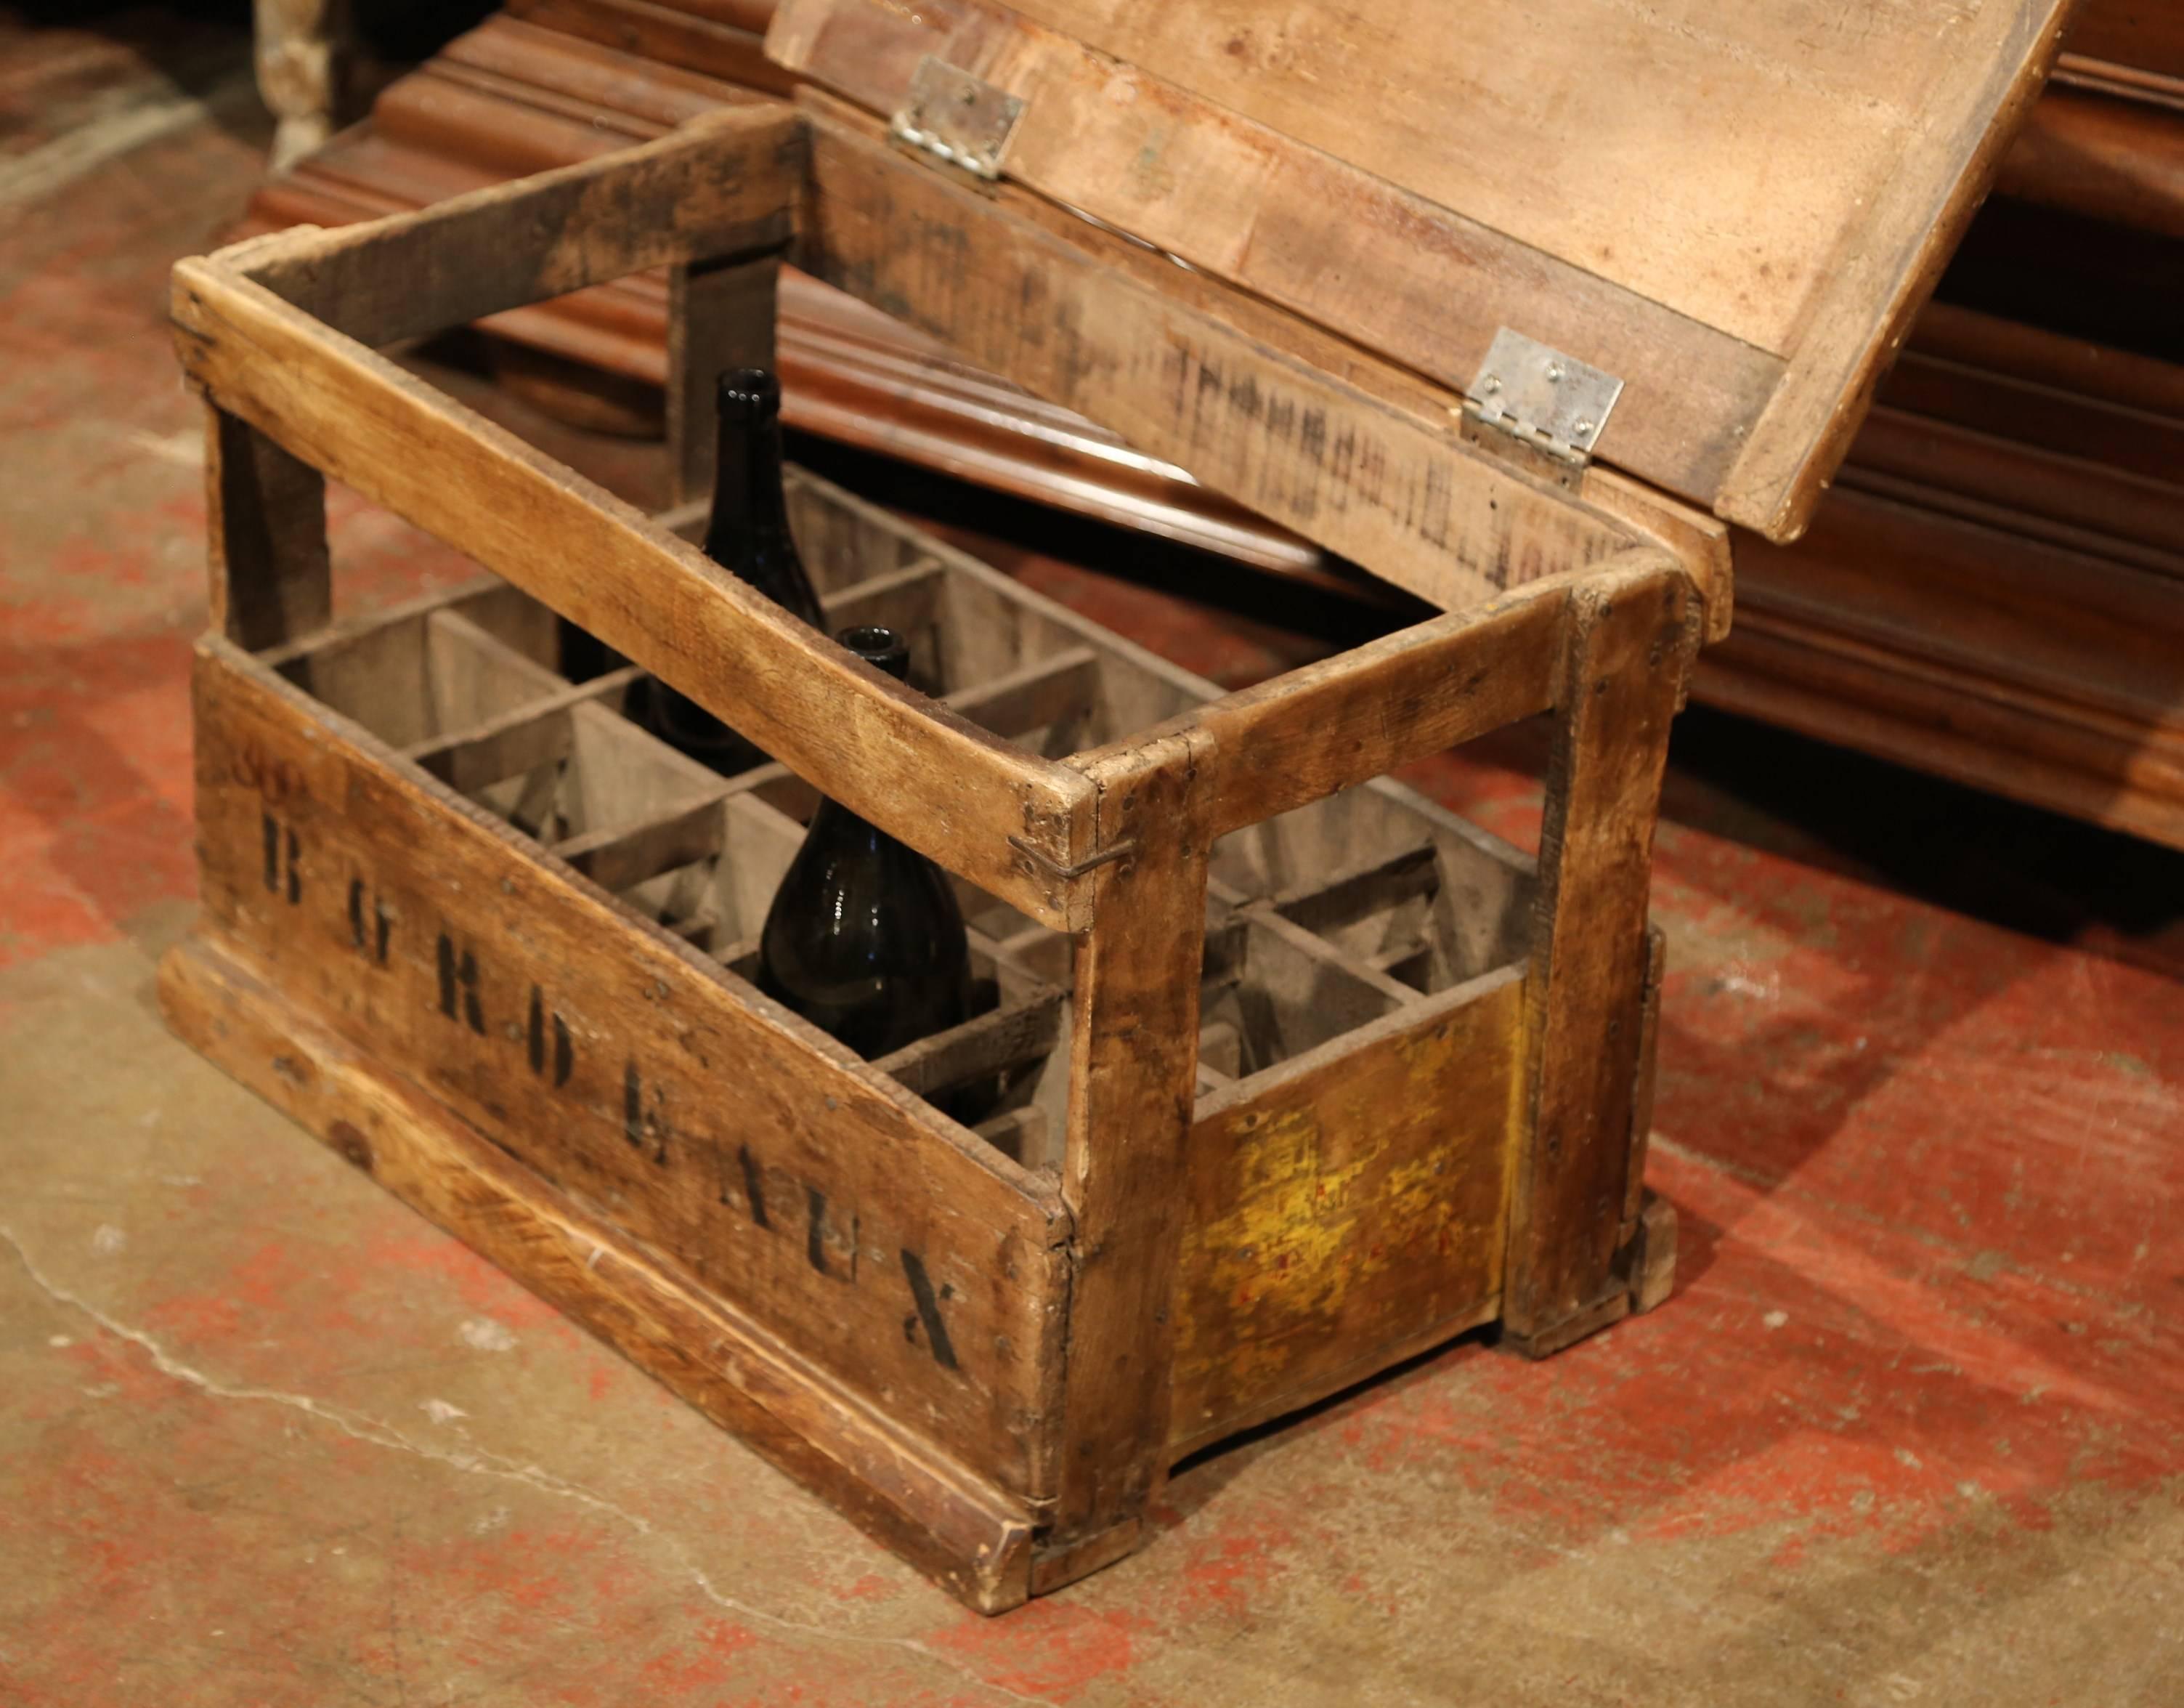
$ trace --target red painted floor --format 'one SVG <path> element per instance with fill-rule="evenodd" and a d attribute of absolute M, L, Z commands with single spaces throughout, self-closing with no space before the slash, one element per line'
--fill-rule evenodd
<path fill-rule="evenodd" d="M 111 1703 L 2184 1703 L 2184 861 L 1719 719 L 1693 716 L 1680 733 L 1656 896 L 1672 941 L 1652 1180 L 1683 1217 L 1677 1293 L 1662 1309 L 1535 1367 L 1467 1342 L 1188 1471 L 1170 1488 L 1151 1548 L 1084 1585 L 998 1622 L 972 1617 L 793 1486 L 164 1037 L 148 1002 L 151 957 L 187 924 L 192 879 L 185 663 L 203 615 L 198 420 L 164 346 L 163 273 L 242 204 L 265 143 L 231 35 L 31 31 L 0 15 L 0 1702 Z M 1228 682 L 1310 655 L 1271 594 L 1250 622 L 1038 556 L 1001 554 L 1026 578 Z M 333 506 L 346 596 L 360 608 L 464 571 L 404 527 L 345 498 Z M 1419 785 L 1518 840 L 1538 824 L 1523 734 L 1416 768 Z"/>

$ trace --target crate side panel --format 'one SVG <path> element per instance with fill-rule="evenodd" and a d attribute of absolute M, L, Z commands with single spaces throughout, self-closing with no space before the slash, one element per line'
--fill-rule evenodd
<path fill-rule="evenodd" d="M 1182 1452 L 1321 1397 L 1431 1342 L 1435 1330 L 1451 1335 L 1489 1316 L 1500 1290 L 1514 1091 L 1523 1058 L 1522 981 L 1513 968 L 1412 1007 L 1289 1064 L 1262 1086 L 1247 1080 L 1200 1115 L 1192 1133 L 1189 1209 L 1178 1290 L 1178 1341 L 1171 1443 Z"/>
<path fill-rule="evenodd" d="M 755 1452 L 821 1495 L 875 1538 L 983 1612 L 999 1611 L 1026 1597 L 1031 1520 L 1022 1504 L 929 1444 L 915 1426 L 878 1414 L 811 1366 L 794 1349 L 688 1279 L 655 1262 L 608 1222 L 583 1210 L 418 1089 L 319 1024 L 215 939 L 194 936 L 162 959 L 158 988 L 163 1013 L 181 1039 L 322 1139 L 337 1154 L 592 1331 L 713 1421 L 739 1434 Z"/>
<path fill-rule="evenodd" d="M 200 653 L 196 687 L 203 898 L 230 941 L 263 966 L 284 994 L 415 1082 L 505 1150 L 772 1329 L 868 1399 L 922 1421 L 944 1445 L 1022 1497 L 1044 1493 L 1050 1348 L 1060 1326 L 1064 1215 L 1032 1179 L 914 1114 L 873 1081 L 747 1002 L 713 963 L 638 926 L 610 901 L 424 779 L 406 777 L 359 731 L 331 720 L 229 649 L 214 643 Z"/>

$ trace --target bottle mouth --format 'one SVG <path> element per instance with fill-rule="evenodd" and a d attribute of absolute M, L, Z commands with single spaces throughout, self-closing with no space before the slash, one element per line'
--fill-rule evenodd
<path fill-rule="evenodd" d="M 778 414 L 781 396 L 777 376 L 771 370 L 756 367 L 726 370 L 718 377 L 719 405 L 723 409 L 761 415 Z"/>
<path fill-rule="evenodd" d="M 906 642 L 895 630 L 882 626 L 860 626 L 844 629 L 837 635 L 838 643 L 861 659 L 900 679 L 905 678 L 909 656 Z"/>

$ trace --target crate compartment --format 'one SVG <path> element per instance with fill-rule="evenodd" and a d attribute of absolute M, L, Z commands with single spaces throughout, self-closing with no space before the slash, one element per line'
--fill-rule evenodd
<path fill-rule="evenodd" d="M 403 756 L 744 981 L 755 977 L 758 930 L 819 794 L 779 762 L 726 777 L 668 746 L 630 718 L 637 668 L 620 661 L 581 681 L 564 676 L 553 615 L 515 589 L 488 582 L 266 656 L 280 674 L 399 748 Z M 1476 971 L 1484 949 L 1513 964 L 1524 948 L 1509 918 L 1477 924 L 1462 917 L 1461 899 L 1491 892 L 1506 914 L 1524 896 L 1524 857 L 1384 780 L 1224 837 L 1214 850 L 1201 1011 L 1200 1118 L 1252 1098 L 1282 1065 L 1370 1028 Z M 941 702 L 997 734 L 1050 756 L 1077 751 L 1217 697 L 1218 690 L 816 478 L 790 471 L 791 519 L 833 628 L 881 622 L 911 639 L 914 673 Z M 962 1025 L 872 1063 L 909 1095 L 952 1104 L 971 1091 L 980 1136 L 1027 1167 L 1051 1166 L 1066 1120 L 1074 940 L 960 878 L 955 880 L 971 933 L 978 1012 Z M 1318 884 L 1294 879 L 1313 869 L 1338 874 Z"/>

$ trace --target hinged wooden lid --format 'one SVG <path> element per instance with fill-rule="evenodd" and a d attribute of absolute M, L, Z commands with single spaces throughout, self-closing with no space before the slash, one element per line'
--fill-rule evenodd
<path fill-rule="evenodd" d="M 1982 193 L 1998 149 L 2041 84 L 2075 0 L 782 0 L 767 44 L 775 59 L 885 116 L 902 114 L 929 59 L 969 75 L 974 126 L 958 164 L 1012 179 L 1474 396 L 1490 344 L 1504 327 L 1620 379 L 1624 390 L 1594 449 L 1600 459 L 1780 540 L 1799 533 L 1861 417 L 1875 380 Z"/>

